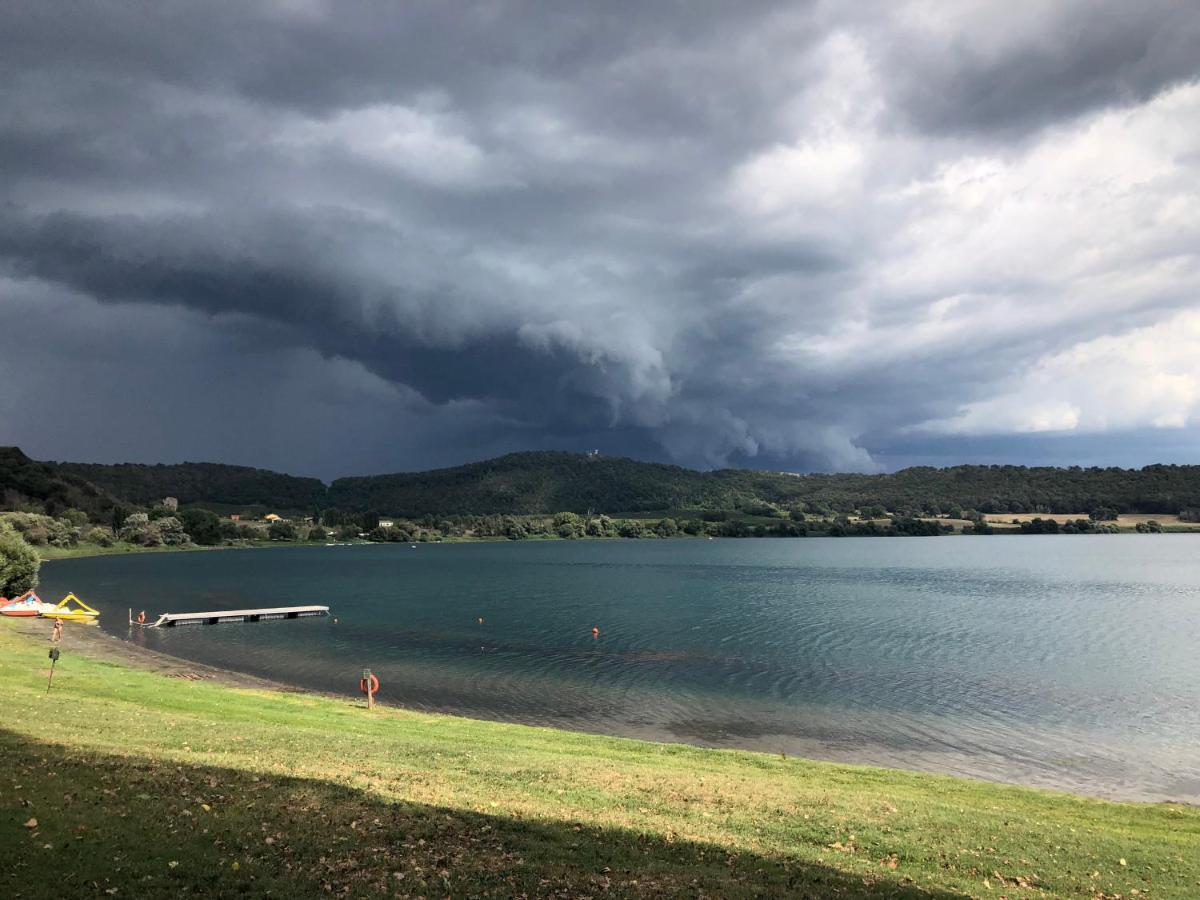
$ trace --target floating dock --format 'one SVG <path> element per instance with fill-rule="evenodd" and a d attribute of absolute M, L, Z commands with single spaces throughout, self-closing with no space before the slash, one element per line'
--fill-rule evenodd
<path fill-rule="evenodd" d="M 187 613 L 164 613 L 155 621 L 144 627 L 169 627 L 269 621 L 324 616 L 329 615 L 329 606 L 304 606 Z"/>

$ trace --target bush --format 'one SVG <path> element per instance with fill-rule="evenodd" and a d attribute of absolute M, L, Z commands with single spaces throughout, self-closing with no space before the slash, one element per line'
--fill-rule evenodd
<path fill-rule="evenodd" d="M 0 521 L 0 595 L 11 598 L 33 588 L 37 585 L 41 560 L 37 552 L 29 546 L 17 531 L 6 523 Z"/>
<path fill-rule="evenodd" d="M 626 520 L 621 523 L 618 529 L 619 535 L 623 538 L 639 538 L 643 536 L 644 530 L 642 523 L 636 520 Z"/>
<path fill-rule="evenodd" d="M 133 513 L 126 517 L 118 534 L 119 538 L 123 541 L 130 543 L 147 546 L 156 546 L 159 542 L 157 532 L 150 528 L 149 516 L 145 513 Z"/>
<path fill-rule="evenodd" d="M 297 539 L 298 535 L 295 527 L 290 521 L 276 521 L 269 526 L 267 534 L 270 540 L 277 541 L 292 541 Z"/>
<path fill-rule="evenodd" d="M 42 546 L 47 545 L 59 547 L 73 546 L 77 540 L 76 529 L 67 521 L 35 513 L 13 512 L 4 514 L 3 518 L 22 536 L 26 543 Z"/>
<path fill-rule="evenodd" d="M 104 547 L 109 547 L 113 545 L 115 541 L 115 536 L 111 529 L 101 526 L 94 526 L 84 534 L 84 540 L 89 543 L 95 544 Z"/>
<path fill-rule="evenodd" d="M 134 513 L 127 517 L 118 535 L 121 540 L 146 547 L 155 547 L 163 545 L 175 546 L 189 543 L 191 539 L 178 518 L 173 516 L 165 516 L 152 521 L 147 513 Z"/>
<path fill-rule="evenodd" d="M 152 527 L 157 530 L 160 543 L 170 546 L 184 545 L 191 542 L 191 538 L 185 529 L 180 519 L 174 516 L 167 516 L 152 523 Z"/>

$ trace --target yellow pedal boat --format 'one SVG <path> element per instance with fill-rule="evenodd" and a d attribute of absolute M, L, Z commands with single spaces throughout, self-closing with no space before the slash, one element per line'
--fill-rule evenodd
<path fill-rule="evenodd" d="M 43 612 L 39 615 L 46 618 L 55 618 L 70 621 L 96 623 L 100 614 L 100 612 L 79 599 L 74 593 L 69 593 L 62 600 L 51 609 Z"/>

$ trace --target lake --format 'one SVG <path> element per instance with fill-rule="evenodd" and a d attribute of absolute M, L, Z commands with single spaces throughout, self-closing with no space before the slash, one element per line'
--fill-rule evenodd
<path fill-rule="evenodd" d="M 159 651 L 312 689 L 356 696 L 361 670 L 369 665 L 382 681 L 380 701 L 427 710 L 604 733 L 965 775 L 1127 799 L 1200 800 L 1200 539 L 1190 535 L 1125 535 L 547 542 L 323 547 L 105 557 L 51 562 L 42 569 L 42 596 L 55 600 L 71 589 L 103 611 L 102 628 Z M 127 627 L 127 608 L 157 613 L 327 603 L 337 618 L 143 631 Z"/>

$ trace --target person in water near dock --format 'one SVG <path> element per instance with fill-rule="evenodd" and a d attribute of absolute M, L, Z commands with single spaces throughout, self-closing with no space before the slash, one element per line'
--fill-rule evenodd
<path fill-rule="evenodd" d="M 146 615 L 144 610 L 141 610 L 137 618 L 138 625 L 144 625 L 146 621 Z"/>

